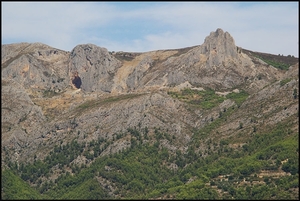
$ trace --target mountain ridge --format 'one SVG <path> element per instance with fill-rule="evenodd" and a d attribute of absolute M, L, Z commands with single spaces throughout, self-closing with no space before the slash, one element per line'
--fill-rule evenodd
<path fill-rule="evenodd" d="M 193 152 L 198 157 L 204 159 L 223 150 L 223 144 L 228 145 L 227 149 L 237 151 L 246 147 L 256 133 L 267 133 L 279 124 L 289 122 L 289 135 L 298 132 L 299 114 L 298 99 L 299 69 L 298 58 L 256 52 L 237 47 L 229 33 L 219 28 L 206 37 L 202 45 L 172 50 L 160 50 L 141 53 L 125 52 L 110 52 L 105 48 L 90 44 L 77 45 L 70 53 L 39 43 L 26 43 L 2 45 L 1 71 L 2 97 L 1 135 L 2 143 L 2 167 L 9 167 L 12 162 L 19 166 L 49 159 L 52 153 L 59 153 L 59 147 L 68 146 L 74 142 L 84 145 L 81 152 L 69 159 L 67 164 L 55 163 L 50 168 L 52 172 L 49 179 L 44 175 L 39 176 L 43 184 L 48 180 L 54 182 L 66 171 L 72 173 L 70 167 L 81 166 L 92 166 L 98 158 L 120 153 L 140 145 L 153 145 L 173 156 L 184 155 Z M 182 163 L 174 161 L 165 162 L 168 169 L 175 170 L 186 167 Z M 38 179 L 32 180 L 32 186 L 37 185 Z M 104 181 L 102 177 L 97 180 L 102 186 Z"/>

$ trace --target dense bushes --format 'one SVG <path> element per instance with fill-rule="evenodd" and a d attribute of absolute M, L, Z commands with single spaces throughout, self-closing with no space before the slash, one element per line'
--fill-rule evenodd
<path fill-rule="evenodd" d="M 295 198 L 285 192 L 293 188 L 298 188 L 298 160 L 298 135 L 290 131 L 287 124 L 279 124 L 267 132 L 257 133 L 240 148 L 234 151 L 229 147 L 230 141 L 225 139 L 215 144 L 220 146 L 219 151 L 210 153 L 203 157 L 195 151 L 195 144 L 191 144 L 185 152 L 177 150 L 174 154 L 160 144 L 162 139 L 173 139 L 159 128 L 154 128 L 153 144 L 143 141 L 148 129 L 127 128 L 127 132 L 131 140 L 131 147 L 117 153 L 99 157 L 101 152 L 113 142 L 101 138 L 82 145 L 75 140 L 68 144 L 55 146 L 52 152 L 43 161 L 37 160 L 31 164 L 16 164 L 10 163 L 10 167 L 17 172 L 19 172 L 22 179 L 38 184 L 36 188 L 41 194 L 39 194 L 27 185 L 28 190 L 20 191 L 25 198 L 28 194 L 30 188 L 33 192 L 31 199 L 40 198 L 42 195 L 52 199 L 69 199 L 73 198 L 90 199 L 106 199 L 113 198 L 108 194 L 109 189 L 114 189 L 114 193 L 118 198 L 135 199 L 163 198 L 184 199 L 233 199 L 244 199 Z M 23 182 L 20 178 L 12 182 L 7 180 L 11 176 L 7 173 L 3 180 L 4 186 L 12 186 L 11 191 L 6 187 L 4 189 L 6 197 L 12 197 L 14 190 Z M 260 178 L 256 176 L 263 170 L 277 171 L 281 169 L 291 175 L 284 176 L 279 179 L 268 177 Z M 79 155 L 84 155 L 95 160 L 89 166 L 69 165 L 70 160 L 75 158 Z M 63 172 L 53 181 L 48 179 L 42 183 L 41 179 L 50 175 L 52 166 L 56 166 Z M 219 195 L 211 185 L 215 185 L 221 192 Z M 245 181 L 250 183 L 244 186 L 236 185 Z M 114 141 L 119 137 L 125 134 L 115 134 Z M 74 175 L 65 170 L 68 165 Z M 214 145 L 213 141 L 207 140 L 208 145 Z M 209 128 L 203 128 L 200 132 L 209 131 Z M 172 169 L 171 164 L 178 167 Z M 260 181 L 260 185 L 253 182 Z M 229 109 L 226 114 L 230 113 Z M 86 155 L 94 153 L 90 156 Z"/>
<path fill-rule="evenodd" d="M 37 191 L 30 187 L 28 183 L 27 183 L 21 179 L 10 170 L 6 169 L 7 170 L 2 170 L 1 177 L 1 187 L 2 191 L 1 196 L 1 200 L 11 200 L 30 199 L 42 199 L 43 197 Z"/>

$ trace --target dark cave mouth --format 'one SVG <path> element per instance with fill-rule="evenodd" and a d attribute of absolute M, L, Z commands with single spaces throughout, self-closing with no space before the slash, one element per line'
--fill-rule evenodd
<path fill-rule="evenodd" d="M 81 83 L 81 78 L 78 76 L 76 76 L 72 81 L 73 85 L 78 89 L 81 88 L 82 82 Z"/>

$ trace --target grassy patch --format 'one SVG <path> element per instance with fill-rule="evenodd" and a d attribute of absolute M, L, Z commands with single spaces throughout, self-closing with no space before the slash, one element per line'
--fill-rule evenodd
<path fill-rule="evenodd" d="M 276 61 L 264 58 L 260 56 L 255 56 L 260 59 L 266 63 L 273 66 L 273 67 L 283 70 L 288 70 L 288 69 L 290 65 L 288 64 Z"/>
<path fill-rule="evenodd" d="M 291 81 L 292 79 L 293 78 L 288 78 L 280 81 L 280 86 L 282 86 Z"/>
<path fill-rule="evenodd" d="M 226 98 L 234 100 L 239 107 L 245 100 L 246 100 L 249 95 L 247 92 L 243 91 L 242 91 L 238 93 L 233 93 L 235 92 L 226 95 Z"/>
<path fill-rule="evenodd" d="M 179 92 L 168 92 L 168 94 L 172 96 L 172 97 L 188 103 L 193 106 L 196 106 L 203 109 L 210 109 L 216 106 L 221 103 L 225 100 L 225 98 L 216 94 L 215 94 L 214 90 L 210 89 L 204 90 L 206 91 L 193 90 L 189 88 L 185 88 Z"/>

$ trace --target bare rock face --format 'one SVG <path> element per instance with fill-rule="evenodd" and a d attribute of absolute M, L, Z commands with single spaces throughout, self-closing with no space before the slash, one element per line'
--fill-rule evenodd
<path fill-rule="evenodd" d="M 51 47 L 40 43 L 35 43 L 31 44 L 27 43 L 23 43 L 19 44 L 3 45 L 2 48 L 2 79 L 11 79 L 15 81 L 25 87 L 25 89 L 30 89 L 31 91 L 40 92 L 46 90 L 58 92 L 63 91 L 67 87 L 68 81 L 67 73 L 68 71 L 68 53 Z"/>
<path fill-rule="evenodd" d="M 242 85 L 246 85 L 257 80 L 257 75 L 259 74 L 264 76 L 264 81 L 269 82 L 279 79 L 282 73 L 274 67 L 262 64 L 253 63 L 252 59 L 246 54 L 244 54 L 241 48 L 236 46 L 234 40 L 228 32 L 225 32 L 221 29 L 217 29 L 216 32 L 211 32 L 202 45 L 190 51 L 190 55 L 193 55 L 195 63 L 194 65 L 190 65 L 187 72 L 189 78 L 190 78 L 189 82 L 193 85 L 208 86 L 214 89 L 226 90 Z M 255 90 L 264 86 L 264 84 L 258 85 Z"/>
<path fill-rule="evenodd" d="M 79 87 L 83 90 L 88 92 L 97 91 L 111 92 L 113 82 L 113 78 L 117 69 L 120 65 L 120 62 L 108 52 L 106 48 L 102 48 L 92 44 L 87 44 L 83 45 L 79 45 L 74 48 L 70 54 L 69 75 L 70 79 L 74 80 L 77 75 L 81 80 L 82 85 Z"/>
<path fill-rule="evenodd" d="M 141 82 L 142 77 L 143 78 L 145 74 L 144 74 L 150 67 L 153 60 L 150 56 L 147 56 L 141 60 L 136 66 L 133 71 L 129 74 L 126 83 L 128 88 L 134 90 L 138 88 L 144 84 L 142 83 Z"/>
<path fill-rule="evenodd" d="M 26 92 L 24 87 L 18 83 L 10 79 L 2 79 L 1 106 L 1 123 L 2 145 L 7 146 L 18 150 L 26 145 L 30 140 L 31 142 L 36 134 L 36 127 L 40 126 L 46 120 L 40 107 L 34 104 Z"/>
<path fill-rule="evenodd" d="M 202 45 L 187 49 L 185 51 L 181 50 L 169 51 L 168 57 L 164 58 L 156 58 L 154 53 L 146 53 L 138 57 L 143 59 L 139 61 L 137 66 L 128 77 L 127 86 L 131 88 L 161 88 L 178 86 L 186 82 L 190 83 L 193 87 L 208 87 L 217 90 L 227 90 L 243 84 L 246 85 L 256 80 L 258 74 L 264 77 L 265 82 L 257 84 L 255 89 L 263 87 L 267 83 L 275 80 L 281 77 L 282 73 L 277 69 L 266 64 L 254 63 L 250 57 L 242 52 L 242 49 L 236 46 L 234 40 L 228 32 L 224 32 L 222 29 L 218 29 L 214 32 L 211 32 Z M 137 62 L 137 58 L 132 61 L 132 65 Z"/>
<path fill-rule="evenodd" d="M 221 29 L 219 27 L 215 32 L 211 32 L 209 36 L 206 37 L 204 42 L 201 46 L 201 53 L 206 55 L 208 57 L 207 61 L 207 65 L 212 66 L 218 66 L 222 64 L 222 62 L 228 58 L 235 59 L 237 59 L 238 55 L 238 49 L 235 44 L 234 40 L 228 32 L 223 33 L 225 32 Z"/>
<path fill-rule="evenodd" d="M 130 91 L 158 89 L 177 86 L 187 82 L 194 87 L 208 87 L 220 90 L 227 90 L 243 84 L 248 84 L 252 82 L 257 82 L 254 86 L 261 89 L 266 84 L 279 78 L 282 73 L 277 69 L 262 62 L 256 62 L 241 51 L 243 50 L 235 45 L 234 40 L 228 32 L 224 32 L 221 28 L 215 31 L 205 38 L 203 45 L 183 49 L 160 51 L 155 51 L 137 54 L 119 54 L 123 55 L 123 59 L 118 58 L 118 54 L 114 54 L 110 53 L 105 49 L 92 44 L 85 44 L 76 46 L 70 53 L 59 50 L 40 43 L 36 43 L 32 44 L 26 43 L 7 45 L 2 46 L 2 78 L 10 78 L 21 84 L 27 89 L 41 93 L 45 90 L 56 93 L 65 91 L 67 88 L 80 89 L 87 92 L 118 92 L 125 93 Z M 258 73 L 263 79 L 263 81 L 256 81 Z"/>
<path fill-rule="evenodd" d="M 261 98 L 270 100 L 280 96 L 279 90 L 286 91 L 287 98 L 284 102 L 290 101 L 293 107 L 286 110 L 291 114 L 295 113 L 294 99 L 292 95 L 299 81 L 298 65 L 294 65 L 288 71 L 284 72 L 252 56 L 236 46 L 232 37 L 220 28 L 206 37 L 203 45 L 173 50 L 161 50 L 142 53 L 110 53 L 104 48 L 91 44 L 84 44 L 76 46 L 71 52 L 62 51 L 40 43 L 25 43 L 6 45 L 2 45 L 2 132 L 2 145 L 11 151 L 5 152 L 15 161 L 26 160 L 36 154 L 38 158 L 43 158 L 53 149 L 54 145 L 62 142 L 66 144 L 75 138 L 84 143 L 97 139 L 101 137 L 112 140 L 117 133 L 124 133 L 124 138 L 117 139 L 111 147 L 106 149 L 103 153 L 115 152 L 130 146 L 130 137 L 126 133 L 128 128 L 149 128 L 149 135 L 154 135 L 155 127 L 164 129 L 178 140 L 178 145 L 163 143 L 173 150 L 180 149 L 184 150 L 190 141 L 194 131 L 210 123 L 212 118 L 216 119 L 222 110 L 236 105 L 234 101 L 228 100 L 210 110 L 192 109 L 186 103 L 171 96 L 166 92 L 187 88 L 203 90 L 210 88 L 214 89 L 220 95 L 228 94 L 235 89 L 246 90 L 251 96 L 248 101 L 249 107 L 242 106 L 240 116 L 254 116 L 249 109 Z M 240 118 L 233 118 L 231 127 L 226 124 L 223 129 L 225 134 L 238 126 Z M 288 79 L 294 78 L 284 86 L 280 86 L 279 79 Z M 49 93 L 55 96 L 44 96 Z M 279 105 L 283 108 L 287 105 Z M 202 147 L 206 146 L 204 141 Z M 253 94 L 258 94 L 256 98 Z"/>

